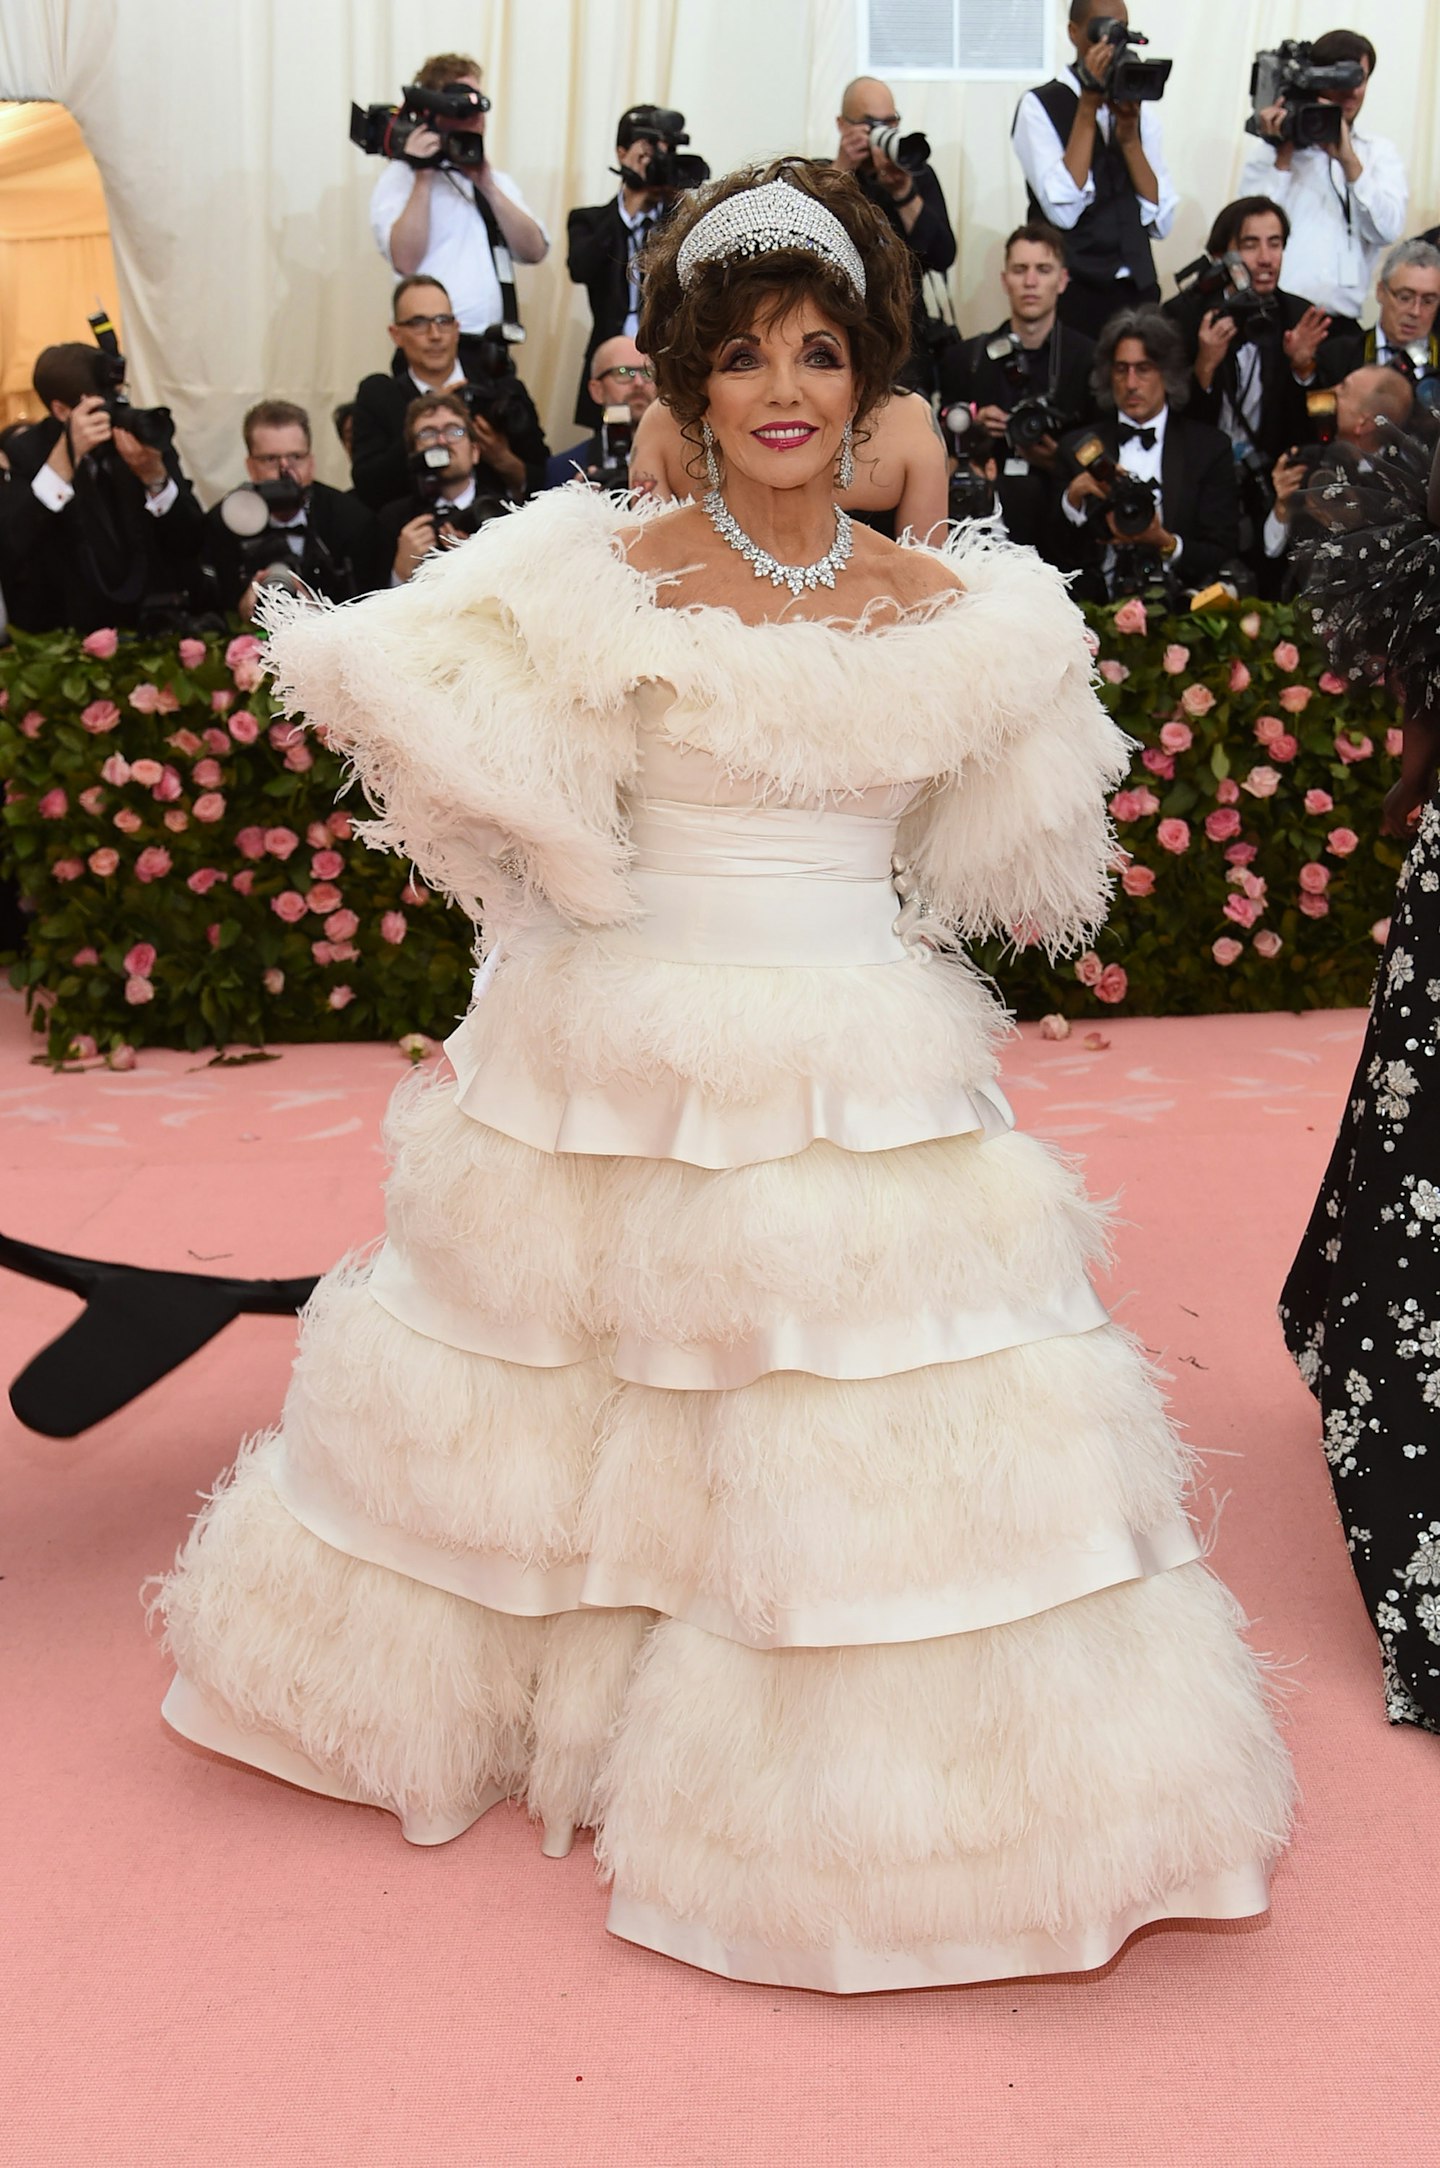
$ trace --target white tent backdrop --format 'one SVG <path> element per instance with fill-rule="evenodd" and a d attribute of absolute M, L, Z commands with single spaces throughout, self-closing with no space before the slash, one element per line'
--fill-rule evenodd
<path fill-rule="evenodd" d="M 565 209 L 610 191 L 615 117 L 641 98 L 682 107 L 697 148 L 716 169 L 793 150 L 829 152 L 841 85 L 858 67 L 857 0 L 481 0 L 205 0 L 5 0 L 0 12 L 0 97 L 58 99 L 76 114 L 105 180 L 136 397 L 172 405 L 186 462 L 207 499 L 238 477 L 240 414 L 259 395 L 297 397 L 313 411 L 323 473 L 346 478 L 326 415 L 367 370 L 386 366 L 389 276 L 369 237 L 367 203 L 377 168 L 347 142 L 348 104 L 392 97 L 429 50 L 474 52 L 493 100 L 491 147 L 552 231 L 551 258 L 519 276 L 529 340 L 520 362 L 556 447 L 573 440 L 572 406 L 585 332 L 584 299 L 564 273 Z M 1412 232 L 1440 218 L 1440 155 L 1435 126 L 1440 63 L 1440 7 L 1412 0 L 1218 0 L 1138 0 L 1134 19 L 1176 64 L 1164 110 L 1167 150 L 1183 203 L 1161 272 L 1189 260 L 1240 173 L 1250 56 L 1257 46 L 1346 24 L 1373 38 L 1381 57 L 1364 120 L 1399 143 L 1412 173 Z M 1002 237 L 1023 214 L 1023 186 L 1007 141 L 1015 83 L 896 80 L 892 85 L 906 123 L 928 133 L 961 246 L 951 291 L 963 328 L 981 329 L 1001 315 L 996 277 Z M 1065 5 L 1055 0 L 1057 42 Z"/>

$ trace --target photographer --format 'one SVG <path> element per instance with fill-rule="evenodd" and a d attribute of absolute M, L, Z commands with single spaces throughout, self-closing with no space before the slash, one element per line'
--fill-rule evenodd
<path fill-rule="evenodd" d="M 474 418 L 459 392 L 429 393 L 411 402 L 403 427 L 411 477 L 406 494 L 382 512 L 379 521 L 383 549 L 390 561 L 390 584 L 405 584 L 434 549 L 455 547 L 492 519 L 506 515 L 507 503 L 484 474 Z"/>
<path fill-rule="evenodd" d="M 1096 346 L 1091 387 L 1107 418 L 1062 440 L 1059 463 L 1068 480 L 1061 503 L 1072 530 L 1073 562 L 1083 572 L 1076 593 L 1096 601 L 1156 584 L 1173 594 L 1205 588 L 1237 560 L 1239 539 L 1234 461 L 1229 441 L 1222 432 L 1181 413 L 1191 388 L 1180 333 L 1159 308 L 1143 307 L 1114 316 Z"/>
<path fill-rule="evenodd" d="M 548 235 L 526 206 L 514 181 L 485 160 L 476 167 L 420 166 L 415 161 L 440 157 L 443 147 L 439 132 L 422 126 L 409 135 L 403 159 L 388 161 L 373 190 L 370 210 L 372 230 L 381 253 L 401 277 L 426 274 L 446 288 L 463 338 L 481 338 L 497 323 L 519 334 L 512 263 L 539 264 L 549 249 Z M 469 90 L 477 102 L 470 112 L 447 120 L 447 132 L 483 138 L 490 103 L 481 90 L 481 67 L 469 56 L 443 53 L 426 60 L 415 80 L 423 91 Z"/>
<path fill-rule="evenodd" d="M 109 626 L 152 629 L 186 620 L 194 605 L 203 516 L 177 458 L 168 411 L 131 409 L 115 398 L 113 367 L 99 347 L 76 342 L 46 348 L 37 359 L 32 383 L 49 417 L 9 441 L 13 496 L 8 545 L 24 569 L 11 594 L 11 616 L 27 630 L 73 629 L 82 633 Z"/>
<path fill-rule="evenodd" d="M 594 481 L 599 487 L 625 489 L 629 487 L 628 470 L 635 428 L 657 395 L 653 373 L 632 337 L 621 334 L 603 341 L 595 350 L 586 392 L 601 419 L 593 435 L 550 459 L 546 473 L 546 487 L 562 486 L 578 476 Z M 624 431 L 613 431 L 604 420 L 605 411 L 623 407 L 630 418 Z"/>
<path fill-rule="evenodd" d="M 453 388 L 462 392 L 476 417 L 482 452 L 495 479 L 516 502 L 543 486 L 549 452 L 533 401 L 511 366 L 508 346 L 493 326 L 489 337 L 464 342 L 446 290 L 430 277 L 403 278 L 395 288 L 389 332 L 394 351 L 390 373 L 367 376 L 357 388 L 352 429 L 352 484 L 361 501 L 378 511 L 404 494 L 410 484 L 404 430 L 406 413 L 416 396 Z"/>
<path fill-rule="evenodd" d="M 1058 492 L 1054 477 L 1059 436 L 1095 413 L 1089 378 L 1095 346 L 1084 334 L 1057 322 L 1057 306 L 1068 282 L 1065 245 L 1057 230 L 1037 221 L 1018 227 L 1006 240 L 1001 278 L 1010 306 L 1009 317 L 992 332 L 969 339 L 960 348 L 955 375 L 956 403 L 971 408 L 975 428 L 1004 446 L 996 465 L 999 503 L 1008 536 L 1052 556 L 1059 538 L 1055 526 Z"/>
<path fill-rule="evenodd" d="M 1076 58 L 1063 76 L 1023 95 L 1012 125 L 1012 143 L 1028 183 L 1030 219 L 1047 222 L 1066 233 L 1069 280 L 1059 304 L 1060 321 L 1095 339 L 1115 310 L 1160 300 L 1150 243 L 1168 235 L 1179 200 L 1164 162 L 1156 101 L 1111 103 L 1106 88 L 1120 48 L 1109 33 L 1129 24 L 1124 0 L 1071 0 L 1067 30 Z"/>
<path fill-rule="evenodd" d="M 940 387 L 944 355 L 958 343 L 952 323 L 929 314 L 923 282 L 926 273 L 947 274 L 956 261 L 956 242 L 940 182 L 929 165 L 929 145 L 920 134 L 899 140 L 900 116 L 890 89 L 878 79 L 860 76 L 847 85 L 836 121 L 839 137 L 832 163 L 853 176 L 911 254 L 915 273 L 912 354 L 900 380 L 903 386 L 929 396 Z M 876 130 L 888 139 L 877 143 Z"/>
<path fill-rule="evenodd" d="M 387 563 L 375 517 L 352 493 L 343 493 L 316 481 L 309 417 L 303 408 L 283 400 L 264 400 L 252 407 L 244 417 L 245 465 L 251 488 L 233 492 L 207 513 L 203 559 L 217 609 L 249 618 L 254 612 L 256 581 L 275 566 L 292 573 L 311 589 L 337 603 L 384 585 Z M 262 526 L 253 500 L 259 497 L 267 516 Z"/>
<path fill-rule="evenodd" d="M 1276 463 L 1273 479 L 1276 502 L 1264 528 L 1264 548 L 1272 570 L 1272 591 L 1293 590 L 1297 583 L 1289 563 L 1297 546 L 1314 539 L 1320 530 L 1306 500 L 1311 476 L 1324 467 L 1368 467 L 1380 451 L 1386 426 L 1403 430 L 1412 420 L 1415 404 L 1414 382 L 1393 367 L 1371 363 L 1353 370 L 1328 393 L 1322 390 L 1311 397 L 1308 425 L 1312 441 L 1294 446 Z"/>
<path fill-rule="evenodd" d="M 1398 150 L 1385 138 L 1361 132 L 1356 126 L 1377 57 L 1369 39 L 1348 30 L 1335 30 L 1316 40 L 1308 53 L 1308 65 L 1319 70 L 1346 64 L 1362 72 L 1354 88 L 1322 87 L 1313 93 L 1314 104 L 1338 106 L 1340 117 L 1331 141 L 1296 146 L 1290 105 L 1283 99 L 1261 109 L 1253 118 L 1261 134 L 1245 163 L 1240 185 L 1241 195 L 1264 194 L 1284 208 L 1292 226 L 1287 252 L 1289 283 L 1337 320 L 1334 330 L 1356 330 L 1381 253 L 1404 234 L 1409 189 Z"/>
<path fill-rule="evenodd" d="M 708 177 L 708 167 L 697 157 L 685 155 L 678 147 L 688 142 L 683 113 L 650 105 L 636 105 L 622 114 L 616 132 L 616 168 L 620 184 L 617 194 L 602 205 L 576 208 L 569 213 L 567 267 L 571 281 L 586 288 L 592 319 L 575 412 L 576 422 L 593 429 L 600 421 L 600 408 L 591 387 L 598 347 L 618 335 L 634 340 L 640 305 L 640 260 L 647 240 L 683 192 Z"/>
<path fill-rule="evenodd" d="M 1440 304 L 1440 249 L 1423 240 L 1406 240 L 1392 248 L 1383 261 L 1377 283 L 1378 323 L 1367 331 L 1331 336 L 1320 349 L 1315 371 L 1318 383 L 1329 386 L 1368 363 L 1397 369 L 1415 384 L 1420 402 L 1433 411 L 1440 399 L 1440 341 L 1436 335 L 1437 308 Z"/>

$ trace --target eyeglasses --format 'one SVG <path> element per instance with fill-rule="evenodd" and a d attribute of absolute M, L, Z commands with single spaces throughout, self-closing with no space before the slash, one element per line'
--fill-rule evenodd
<path fill-rule="evenodd" d="M 601 378 L 612 378 L 622 383 L 627 383 L 637 380 L 654 382 L 654 372 L 649 366 L 617 365 L 599 372 Z"/>
<path fill-rule="evenodd" d="M 297 466 L 310 460 L 313 455 L 309 448 L 304 450 L 264 454 L 249 454 L 252 464 L 273 470 L 278 473 L 287 466 Z"/>
<path fill-rule="evenodd" d="M 420 428 L 415 433 L 413 441 L 417 448 L 427 448 L 437 446 L 442 443 L 457 444 L 468 437 L 469 431 L 465 425 L 457 421 L 444 426 Z"/>
<path fill-rule="evenodd" d="M 440 313 L 432 315 L 413 315 L 401 320 L 397 320 L 396 328 L 410 332 L 423 332 L 431 329 L 450 330 L 458 325 L 458 317 L 453 313 Z"/>
<path fill-rule="evenodd" d="M 1387 290 L 1395 302 L 1403 308 L 1421 307 L 1434 308 L 1440 300 L 1440 295 L 1419 291 L 1409 288 L 1396 288 L 1387 284 Z"/>

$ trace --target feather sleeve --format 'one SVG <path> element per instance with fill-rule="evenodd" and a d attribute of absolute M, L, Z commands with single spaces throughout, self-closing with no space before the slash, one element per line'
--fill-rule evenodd
<path fill-rule="evenodd" d="M 618 790 L 634 768 L 634 684 L 644 673 L 648 617 L 644 585 L 613 548 L 614 506 L 590 493 L 563 491 L 489 526 L 465 545 L 427 562 L 408 584 L 335 608 L 282 597 L 267 606 L 268 660 L 282 702 L 348 760 L 376 816 L 362 826 L 368 842 L 410 858 L 424 878 L 478 917 L 482 899 L 519 882 L 579 925 L 615 924 L 633 914 Z"/>
<path fill-rule="evenodd" d="M 970 940 L 999 934 L 1040 941 L 1053 953 L 1079 942 L 1103 923 L 1109 908 L 1115 847 L 1107 799 L 1127 773 L 1131 743 L 1107 714 L 1094 691 L 1092 656 L 1083 619 L 1058 573 L 1033 555 L 970 529 L 949 545 L 945 554 L 965 583 L 966 595 L 951 611 L 967 649 L 983 651 L 985 666 L 956 679 L 951 696 L 963 715 L 963 753 L 953 769 L 939 775 L 902 824 L 898 847 L 916 875 L 930 909 Z"/>

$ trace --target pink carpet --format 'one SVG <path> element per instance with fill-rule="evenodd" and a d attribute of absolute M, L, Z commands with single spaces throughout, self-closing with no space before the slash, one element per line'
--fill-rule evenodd
<path fill-rule="evenodd" d="M 311 1797 L 179 1746 L 157 1716 L 165 1669 L 139 1610 L 141 1577 L 169 1561 L 200 1491 L 280 1403 L 294 1330 L 287 1320 L 242 1320 L 146 1399 L 77 1442 L 52 1443 L 0 1421 L 0 1571 L 6 1759 L 0 1853 L 7 1941 L 0 1998 L 0 2161 L 21 2168 L 170 2168 L 176 2164 L 517 2168 L 1212 2168 L 1413 2162 L 1433 2153 L 1435 1924 L 1440 1911 L 1440 1740 L 1385 1725 L 1373 1644 L 1329 1498 L 1314 1409 L 1282 1350 L 1272 1305 L 1321 1171 L 1358 1043 L 1357 1015 L 1107 1022 L 1108 1049 L 1023 1037 L 1005 1076 L 1023 1124 L 1084 1157 L 1094 1189 L 1122 1196 L 1111 1300 L 1173 1371 L 1175 1407 L 1205 1454 L 1207 1491 L 1225 1499 L 1214 1558 L 1290 1679 L 1290 1734 L 1303 1788 L 1302 1821 L 1266 1924 L 1145 1931 L 1102 1975 L 847 2001 L 725 1984 L 607 1938 L 588 1847 L 547 1863 L 518 1811 L 499 1809 L 453 1847 L 411 1851 L 388 1816 Z M 318 1269 L 379 1227 L 377 1119 L 401 1062 L 388 1048 L 293 1048 L 261 1067 L 217 1070 L 183 1054 L 149 1055 L 132 1075 L 59 1075 L 33 1066 L 17 1003 L 0 1000 L 0 1227 L 50 1245 L 145 1263 L 282 1275 Z M 63 1294 L 1 1275 L 0 1369 L 6 1379 L 75 1309 Z"/>

